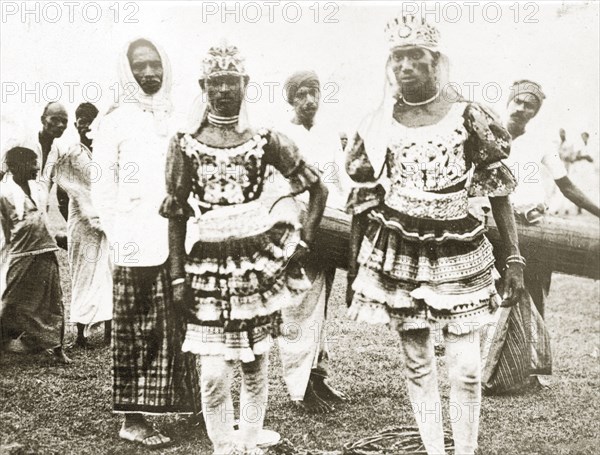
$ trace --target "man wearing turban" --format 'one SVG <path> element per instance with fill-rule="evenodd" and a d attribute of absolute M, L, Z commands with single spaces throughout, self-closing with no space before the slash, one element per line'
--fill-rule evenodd
<path fill-rule="evenodd" d="M 539 223 L 548 209 L 543 174 L 548 174 L 564 195 L 575 204 L 598 216 L 600 212 L 597 206 L 580 191 L 567 176 L 567 172 L 557 149 L 551 146 L 544 131 L 540 126 L 538 115 L 546 97 L 539 83 L 528 80 L 518 80 L 510 88 L 504 125 L 512 138 L 512 152 L 505 162 L 512 172 L 517 182 L 517 186 L 511 198 L 517 222 L 529 225 Z M 523 273 L 525 286 L 539 314 L 543 319 L 546 300 L 550 289 L 552 270 L 532 249 L 524 253 L 527 265 Z M 546 384 L 539 375 L 551 374 L 551 357 L 539 356 L 549 361 L 536 361 L 531 366 L 530 385 Z M 487 371 L 495 371 L 498 357 L 490 354 L 495 348 L 494 344 L 485 346 L 484 377 Z M 507 392 L 492 382 L 486 382 L 484 378 L 484 390 L 488 395 Z M 495 251 L 497 268 L 501 270 L 506 254 L 505 250 Z M 543 322 L 539 321 L 536 331 L 543 331 Z M 509 329 L 509 337 L 512 332 L 512 325 Z"/>
<path fill-rule="evenodd" d="M 279 344 L 285 382 L 291 399 L 310 412 L 328 412 L 332 410 L 335 403 L 345 400 L 344 394 L 332 388 L 327 382 L 328 375 L 327 368 L 329 354 L 327 346 L 326 319 L 327 305 L 335 274 L 335 267 L 327 263 L 324 258 L 313 252 L 306 266 L 308 275 L 312 282 L 312 287 L 299 307 L 283 311 L 284 324 L 298 328 L 298 339 L 289 340 L 283 337 L 279 339 Z M 294 113 L 293 118 L 278 128 L 296 143 L 309 164 L 321 173 L 322 178 L 328 189 L 327 207 L 343 209 L 345 202 L 342 186 L 343 163 L 342 158 L 343 152 L 336 132 L 315 120 L 320 101 L 320 84 L 318 76 L 314 71 L 297 71 L 288 78 L 284 85 L 286 101 L 293 107 Z"/>
<path fill-rule="evenodd" d="M 517 213 L 517 220 L 529 224 L 539 221 L 547 210 L 546 197 L 541 172 L 549 173 L 552 179 L 563 195 L 576 205 L 588 211 L 596 216 L 600 216 L 600 209 L 570 179 L 556 149 L 543 146 L 547 141 L 545 132 L 534 121 L 542 106 L 545 96 L 539 83 L 527 80 L 519 80 L 512 85 L 507 106 L 506 127 L 513 139 L 512 152 L 506 163 L 513 172 L 518 183 L 517 188 L 511 199 Z M 540 314 L 544 317 L 544 303 L 550 287 L 551 270 L 546 270 L 543 263 L 535 264 L 530 260 L 524 274 L 526 285 Z"/>

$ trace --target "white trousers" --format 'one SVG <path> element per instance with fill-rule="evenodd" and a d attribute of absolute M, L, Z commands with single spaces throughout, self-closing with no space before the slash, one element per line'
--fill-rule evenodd
<path fill-rule="evenodd" d="M 455 450 L 456 454 L 467 455 L 474 454 L 477 445 L 481 400 L 480 333 L 476 331 L 462 335 L 446 334 L 446 363 L 449 369 L 450 393 L 450 412 Z M 429 455 L 445 454 L 441 399 L 438 388 L 437 369 L 432 336 L 430 330 L 410 330 L 400 332 L 407 373 L 407 388 L 422 440 Z"/>
<path fill-rule="evenodd" d="M 290 398 L 294 401 L 302 401 L 304 397 L 312 370 L 319 366 L 320 359 L 324 362 L 322 366 L 325 372 L 328 358 L 328 347 L 326 343 L 325 319 L 326 305 L 326 283 L 324 271 L 319 271 L 310 289 L 298 307 L 283 309 L 282 316 L 284 329 L 282 335 L 277 338 L 284 379 Z"/>
<path fill-rule="evenodd" d="M 213 445 L 215 455 L 222 455 L 230 453 L 234 447 L 244 450 L 251 450 L 257 447 L 257 437 L 262 430 L 267 406 L 268 392 L 268 354 L 256 356 L 256 360 L 248 363 L 241 363 L 242 375 L 239 414 L 239 432 L 234 433 L 234 424 L 235 418 L 231 392 L 230 378 L 236 362 L 226 360 L 221 356 L 200 356 L 201 369 L 200 376 L 202 407 L 208 435 Z"/>

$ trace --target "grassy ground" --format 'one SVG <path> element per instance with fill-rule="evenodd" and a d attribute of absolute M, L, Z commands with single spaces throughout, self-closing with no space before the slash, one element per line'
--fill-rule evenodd
<path fill-rule="evenodd" d="M 598 305 L 600 295 L 599 282 L 562 275 L 555 275 L 547 308 L 547 318 L 552 340 L 554 371 L 551 389 L 524 393 L 517 396 L 484 398 L 479 441 L 481 454 L 596 454 L 600 445 L 600 403 L 598 399 L 600 332 Z M 6 354 L 0 357 L 0 454 L 141 454 L 147 452 L 117 439 L 120 420 L 111 413 L 110 349 L 102 346 L 102 333 L 97 333 L 92 340 L 93 350 L 71 352 L 75 363 L 69 366 L 56 366 L 49 357 Z M 278 431 L 298 447 L 326 450 L 339 450 L 344 443 L 368 436 L 387 426 L 413 423 L 405 387 L 397 336 L 385 329 L 350 323 L 344 319 L 343 286 L 345 275 L 338 273 L 330 310 L 332 317 L 330 337 L 333 341 L 332 382 L 353 397 L 350 403 L 340 406 L 335 413 L 324 416 L 310 416 L 294 410 L 287 399 L 275 348 L 271 354 L 270 399 L 267 426 Z M 206 436 L 196 429 L 188 427 L 183 419 L 172 416 L 155 418 L 160 427 L 177 438 L 177 445 L 160 453 L 175 454 L 210 454 L 210 446 Z M 65 253 L 60 254 L 66 302 L 70 296 Z M 446 401 L 449 393 L 443 358 L 439 358 L 442 393 Z"/>

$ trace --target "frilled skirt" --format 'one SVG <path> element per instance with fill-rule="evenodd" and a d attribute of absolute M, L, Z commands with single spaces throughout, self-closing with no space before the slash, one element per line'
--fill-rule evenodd
<path fill-rule="evenodd" d="M 359 270 L 352 287 L 355 293 L 348 317 L 358 321 L 389 324 L 398 330 L 433 328 L 444 329 L 457 334 L 468 333 L 486 324 L 499 302 L 495 286 L 496 272 L 494 268 L 494 258 L 491 245 L 484 235 L 484 226 L 472 215 L 456 220 L 436 220 L 417 218 L 401 213 L 386 206 L 381 206 L 369 213 L 369 224 L 362 242 L 358 258 Z"/>
<path fill-rule="evenodd" d="M 300 233 L 295 224 L 284 222 L 278 222 L 265 232 L 240 238 L 232 238 L 218 242 L 197 241 L 189 254 L 186 263 L 186 272 L 192 289 L 195 320 L 188 323 L 183 350 L 202 355 L 222 355 L 228 360 L 254 361 L 256 355 L 267 353 L 273 342 L 273 338 L 280 334 L 281 310 L 300 303 L 310 284 L 302 268 L 287 264 L 300 239 Z"/>

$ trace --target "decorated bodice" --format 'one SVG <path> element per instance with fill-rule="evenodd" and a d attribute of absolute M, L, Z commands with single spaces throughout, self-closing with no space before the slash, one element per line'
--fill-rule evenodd
<path fill-rule="evenodd" d="M 463 103 L 455 103 L 451 109 L 441 121 L 433 125 L 413 128 L 404 126 L 394 120 L 388 145 L 386 160 L 387 175 L 392 185 L 397 185 L 407 188 L 429 191 L 439 191 L 465 181 L 469 166 L 465 154 L 465 142 L 469 136 L 464 124 L 463 114 L 465 107 Z"/>
<path fill-rule="evenodd" d="M 487 108 L 474 103 L 457 102 L 438 123 L 421 127 L 407 127 L 393 120 L 388 130 L 387 125 L 381 127 L 376 121 L 378 112 L 367 117 L 348 148 L 346 155 L 346 172 L 356 184 L 347 202 L 347 210 L 355 215 L 376 207 L 382 202 L 405 213 L 410 207 L 429 206 L 434 198 L 440 211 L 447 212 L 450 196 L 439 196 L 453 194 L 460 204 L 454 212 L 466 213 L 467 196 L 506 196 L 515 190 L 516 182 L 509 169 L 501 162 L 509 156 L 511 142 L 509 133 L 504 129 L 496 115 Z M 384 174 L 379 156 L 385 157 Z M 383 134 L 386 139 L 380 145 L 377 139 Z"/>
<path fill-rule="evenodd" d="M 203 212 L 218 206 L 229 206 L 249 202 L 258 198 L 262 193 L 266 172 L 266 163 L 263 158 L 264 152 L 263 147 L 267 142 L 265 136 L 259 133 L 245 143 L 231 148 L 218 148 L 209 146 L 195 139 L 187 133 L 181 137 L 181 148 L 190 160 L 192 168 L 191 177 L 192 181 L 191 192 L 193 198 Z"/>

